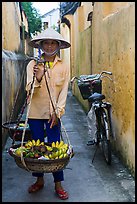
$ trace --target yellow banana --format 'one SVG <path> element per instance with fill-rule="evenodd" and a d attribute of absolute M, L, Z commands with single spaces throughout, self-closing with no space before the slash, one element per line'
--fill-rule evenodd
<path fill-rule="evenodd" d="M 35 145 L 38 146 L 40 145 L 40 139 L 37 140 Z"/>
<path fill-rule="evenodd" d="M 60 142 L 56 141 L 56 145 L 57 149 L 59 145 L 59 143 Z"/>
<path fill-rule="evenodd" d="M 25 145 L 25 147 L 31 147 L 32 146 L 32 142 L 29 140 Z"/>
<path fill-rule="evenodd" d="M 60 154 L 60 152 L 58 150 L 56 153 L 57 158 Z"/>
<path fill-rule="evenodd" d="M 28 143 L 26 143 L 25 145 L 26 149 L 28 147 Z"/>
<path fill-rule="evenodd" d="M 64 141 L 61 140 L 59 144 L 59 149 L 64 143 Z"/>
<path fill-rule="evenodd" d="M 44 145 L 44 142 L 42 142 L 38 145 L 41 146 L 39 145 Z"/>
<path fill-rule="evenodd" d="M 59 159 L 63 158 L 64 155 L 62 153 L 59 157 Z"/>
<path fill-rule="evenodd" d="M 67 150 L 64 148 L 62 148 L 62 152 L 63 154 L 66 153 Z"/>
<path fill-rule="evenodd" d="M 52 142 L 52 147 L 56 147 L 56 146 L 55 142 Z"/>
<path fill-rule="evenodd" d="M 58 152 L 58 156 L 60 156 L 62 154 L 62 150 L 61 148 Z"/>
<path fill-rule="evenodd" d="M 68 148 L 68 144 L 65 144 L 65 147 Z"/>
<path fill-rule="evenodd" d="M 25 145 L 26 150 L 27 149 L 31 149 L 31 146 Z"/>
<path fill-rule="evenodd" d="M 49 154 L 48 156 L 51 160 L 52 158 L 52 154 Z"/>
<path fill-rule="evenodd" d="M 35 142 L 36 144 L 35 140 L 32 140 L 32 145 L 35 146 Z"/>
<path fill-rule="evenodd" d="M 64 158 L 68 156 L 68 154 L 66 153 L 64 153 Z"/>
<path fill-rule="evenodd" d="M 46 147 L 48 151 L 52 151 L 52 147 L 48 146 L 46 146 Z"/>
<path fill-rule="evenodd" d="M 64 144 L 64 146 L 63 144 L 61 148 L 63 148 L 67 149 L 68 148 L 68 144 Z"/>

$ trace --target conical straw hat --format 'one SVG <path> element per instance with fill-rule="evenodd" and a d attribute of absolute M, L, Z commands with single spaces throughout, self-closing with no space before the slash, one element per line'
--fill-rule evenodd
<path fill-rule="evenodd" d="M 39 48 L 40 46 L 40 42 L 44 40 L 49 39 L 60 41 L 60 49 L 70 48 L 69 47 L 71 46 L 70 43 L 65 40 L 60 33 L 59 33 L 53 29 L 52 28 L 48 28 L 41 33 L 32 39 L 29 43 L 30 46 L 35 48 Z"/>

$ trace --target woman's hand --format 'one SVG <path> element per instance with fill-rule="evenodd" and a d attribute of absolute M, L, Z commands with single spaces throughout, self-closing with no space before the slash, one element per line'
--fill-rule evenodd
<path fill-rule="evenodd" d="M 56 113 L 53 113 L 50 118 L 48 122 L 49 124 L 51 122 L 50 128 L 51 128 L 56 125 L 58 124 L 58 119 L 56 115 Z"/>
<path fill-rule="evenodd" d="M 44 74 L 44 68 L 45 67 L 41 66 L 41 70 L 38 65 L 34 65 L 33 69 L 33 73 L 36 77 L 39 82 L 41 81 Z"/>

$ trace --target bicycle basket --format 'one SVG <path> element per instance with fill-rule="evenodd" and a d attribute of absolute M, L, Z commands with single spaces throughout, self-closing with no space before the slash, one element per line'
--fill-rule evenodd
<path fill-rule="evenodd" d="M 97 76 L 98 78 L 98 74 L 94 74 L 92 75 L 82 75 L 80 76 L 78 81 L 77 82 L 82 98 L 85 100 L 89 98 L 89 96 L 95 92 L 101 93 L 102 86 L 101 85 L 101 80 L 96 80 L 93 86 L 92 82 L 96 79 Z"/>
<path fill-rule="evenodd" d="M 92 93 L 96 93 L 94 92 L 99 93 L 101 94 L 102 92 L 102 82 L 99 78 L 99 80 L 95 80 L 93 84 L 92 82 Z"/>

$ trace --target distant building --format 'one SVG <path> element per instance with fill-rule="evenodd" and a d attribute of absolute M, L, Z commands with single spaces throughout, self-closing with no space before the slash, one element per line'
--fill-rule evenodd
<path fill-rule="evenodd" d="M 60 12 L 59 8 L 55 8 L 57 9 L 54 9 L 45 14 L 41 16 L 42 24 L 42 30 L 45 30 L 47 28 L 51 28 L 51 27 L 55 29 L 57 31 L 59 30 L 59 26 Z"/>

